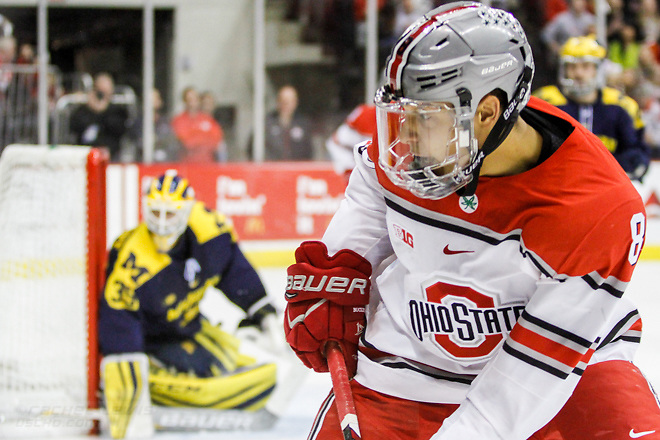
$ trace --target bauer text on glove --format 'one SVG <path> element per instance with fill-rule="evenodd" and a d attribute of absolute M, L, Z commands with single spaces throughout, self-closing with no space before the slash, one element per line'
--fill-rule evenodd
<path fill-rule="evenodd" d="M 353 251 L 345 249 L 338 252 L 332 257 L 328 255 L 326 245 L 317 241 L 309 241 L 301 244 L 295 253 L 296 263 L 290 266 L 287 271 L 286 299 L 287 303 L 284 325 L 288 343 L 305 365 L 319 372 L 328 372 L 327 363 L 323 355 L 325 341 L 334 340 L 340 342 L 351 376 L 355 371 L 357 360 L 357 343 L 365 325 L 365 307 L 369 301 L 371 266 L 367 260 Z"/>

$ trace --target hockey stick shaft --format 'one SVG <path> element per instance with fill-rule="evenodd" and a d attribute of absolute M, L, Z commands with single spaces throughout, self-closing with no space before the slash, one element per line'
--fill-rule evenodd
<path fill-rule="evenodd" d="M 349 382 L 348 373 L 344 357 L 338 343 L 332 340 L 327 342 L 326 347 L 326 355 L 334 392 L 336 405 L 343 434 L 345 440 L 361 440 L 361 436 L 353 397 Z"/>

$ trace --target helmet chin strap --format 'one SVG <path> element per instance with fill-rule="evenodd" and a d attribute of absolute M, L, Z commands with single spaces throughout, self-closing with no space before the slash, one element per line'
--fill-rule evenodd
<path fill-rule="evenodd" d="M 470 175 L 471 179 L 467 185 L 457 190 L 457 194 L 462 197 L 471 196 L 475 194 L 481 167 L 486 156 L 490 154 L 504 141 L 511 131 L 518 117 L 519 113 L 518 107 L 521 100 L 525 97 L 530 86 L 529 82 L 531 79 L 533 71 L 530 67 L 526 66 L 523 72 L 519 86 L 516 93 L 505 110 L 500 116 L 490 132 L 476 157 L 467 169 L 466 174 Z"/>

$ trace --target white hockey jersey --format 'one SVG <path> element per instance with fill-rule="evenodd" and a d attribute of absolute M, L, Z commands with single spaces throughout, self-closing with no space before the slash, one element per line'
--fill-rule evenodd
<path fill-rule="evenodd" d="M 373 134 L 376 130 L 376 109 L 375 105 L 360 104 L 347 117 L 346 119 L 326 141 L 326 147 L 333 163 L 333 167 L 336 173 L 342 175 L 351 171 L 355 166 L 355 161 L 353 153 L 353 146 L 362 142 L 372 139 Z"/>
<path fill-rule="evenodd" d="M 527 110 L 569 128 L 570 135 L 553 154 L 537 166 L 519 175 L 480 179 L 474 197 L 451 196 L 438 200 L 420 199 L 392 184 L 377 164 L 378 146 L 365 144 L 356 149 L 360 157 L 348 185 L 345 198 L 323 237 L 331 255 L 346 247 L 368 258 L 374 268 L 366 331 L 361 342 L 356 379 L 360 384 L 386 394 L 423 402 L 461 403 L 459 410 L 444 422 L 437 439 L 485 440 L 490 439 L 513 440 L 526 439 L 553 418 L 569 398 L 587 364 L 610 359 L 631 360 L 641 335 L 641 321 L 636 309 L 623 296 L 644 241 L 645 211 L 640 197 L 621 168 L 599 140 L 564 113 L 532 97 Z"/>

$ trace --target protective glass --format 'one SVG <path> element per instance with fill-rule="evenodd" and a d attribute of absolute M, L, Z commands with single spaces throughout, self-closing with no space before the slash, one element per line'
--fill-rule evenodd
<path fill-rule="evenodd" d="M 443 103 L 419 101 L 402 98 L 386 101 L 381 94 L 376 100 L 379 153 L 380 165 L 394 183 L 420 197 L 438 199 L 447 196 L 469 182 L 470 178 L 464 171 L 477 151 L 476 142 L 473 142 L 472 115 L 469 108 L 454 108 L 449 104 Z"/>

